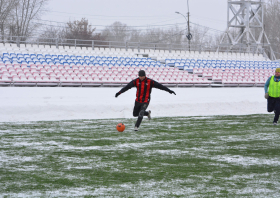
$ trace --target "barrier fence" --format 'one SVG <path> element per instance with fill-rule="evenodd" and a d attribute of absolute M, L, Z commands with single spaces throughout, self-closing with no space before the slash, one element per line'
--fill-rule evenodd
<path fill-rule="evenodd" d="M 11 43 L 15 44 L 19 47 L 22 45 L 28 45 L 26 44 L 35 45 L 43 45 L 56 46 L 57 49 L 59 46 L 80 47 L 85 47 L 93 50 L 96 48 L 111 48 L 132 49 L 140 51 L 141 49 L 152 50 L 163 50 L 171 52 L 174 51 L 196 51 L 200 53 L 203 52 L 217 52 L 236 53 L 240 53 L 263 54 L 266 58 L 268 54 L 265 49 L 259 50 L 258 51 L 256 46 L 249 47 L 245 46 L 244 47 L 236 46 L 213 46 L 197 44 L 194 44 L 186 42 L 180 44 L 166 43 L 141 42 L 119 41 L 97 40 L 88 40 L 72 39 L 50 38 L 33 37 L 11 36 L 1 36 L 0 43 Z"/>

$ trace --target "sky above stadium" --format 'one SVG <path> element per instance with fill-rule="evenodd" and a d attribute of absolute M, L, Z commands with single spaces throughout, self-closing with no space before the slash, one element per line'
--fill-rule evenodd
<path fill-rule="evenodd" d="M 62 25 L 68 21 L 79 20 L 82 18 L 88 19 L 90 23 L 98 32 L 114 22 L 119 21 L 137 29 L 145 30 L 149 27 L 155 27 L 167 29 L 177 24 L 180 27 L 186 27 L 186 19 L 181 15 L 174 13 L 177 11 L 185 15 L 188 11 L 187 0 L 50 0 L 47 6 L 49 12 L 45 14 L 42 18 L 45 24 L 50 25 L 60 24 Z M 227 13 L 227 0 L 189 0 L 190 22 L 211 28 L 210 31 L 214 33 L 218 31 L 224 31 L 226 27 Z"/>

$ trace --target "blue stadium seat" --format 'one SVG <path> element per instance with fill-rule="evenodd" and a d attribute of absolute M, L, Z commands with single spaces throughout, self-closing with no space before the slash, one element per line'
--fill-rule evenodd
<path fill-rule="evenodd" d="M 10 53 L 10 57 L 16 57 L 16 54 L 14 53 Z"/>
<path fill-rule="evenodd" d="M 180 66 L 180 63 L 179 62 L 175 62 L 174 66 L 176 67 Z"/>
<path fill-rule="evenodd" d="M 173 63 L 175 62 L 175 59 L 167 59 L 165 60 L 166 64 Z"/>
<path fill-rule="evenodd" d="M 143 64 L 143 67 L 147 68 L 151 66 L 147 64 Z"/>
<path fill-rule="evenodd" d="M 119 66 L 122 62 L 123 61 L 117 60 L 116 59 L 116 64 L 119 64 Z"/>
<path fill-rule="evenodd" d="M 3 59 L 1 60 L 5 61 L 9 61 L 11 60 L 7 57 L 3 57 Z"/>
<path fill-rule="evenodd" d="M 51 55 L 52 60 L 53 59 L 58 58 L 58 56 L 56 55 Z"/>
<path fill-rule="evenodd" d="M 59 62 L 61 61 L 57 58 L 53 58 L 51 59 L 55 62 Z"/>

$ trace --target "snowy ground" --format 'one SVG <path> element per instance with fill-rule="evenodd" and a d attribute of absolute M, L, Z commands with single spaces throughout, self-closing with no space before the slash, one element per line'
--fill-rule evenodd
<path fill-rule="evenodd" d="M 133 131 L 135 119 L 122 119 L 126 126 L 126 130 L 120 134 L 115 127 L 120 119 L 110 119 L 76 120 L 33 122 L 0 123 L 0 168 L 0 197 L 111 197 L 232 197 L 236 198 L 245 197 L 280 197 L 280 168 L 280 139 L 279 126 L 272 125 L 272 115 L 257 114 L 259 115 L 186 117 L 166 118 L 155 118 L 150 121 L 145 117 L 138 132 Z"/>
<path fill-rule="evenodd" d="M 136 92 L 134 88 L 116 98 L 115 95 L 121 88 L 79 88 L 45 87 L 41 88 L 33 87 L 0 87 L 0 122 L 29 121 L 67 120 L 78 119 L 131 118 Z M 263 88 L 171 88 L 176 92 L 176 96 L 160 90 L 153 89 L 151 101 L 150 105 L 148 109 L 152 110 L 152 117 L 189 116 L 226 115 L 266 114 L 266 101 L 264 98 L 264 92 Z"/>

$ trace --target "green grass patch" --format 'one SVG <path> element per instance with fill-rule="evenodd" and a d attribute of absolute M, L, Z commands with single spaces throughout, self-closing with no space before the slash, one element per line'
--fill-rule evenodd
<path fill-rule="evenodd" d="M 247 115 L 243 116 L 182 117 L 170 118 L 155 118 L 150 121 L 144 120 L 138 132 L 133 131 L 135 119 L 89 120 L 56 121 L 48 122 L 0 123 L 0 196 L 49 197 L 65 196 L 70 197 L 107 197 L 232 197 L 280 197 L 279 191 L 280 187 L 280 126 L 272 126 L 272 115 Z M 126 130 L 121 133 L 116 131 L 115 125 L 122 121 L 126 126 Z"/>

